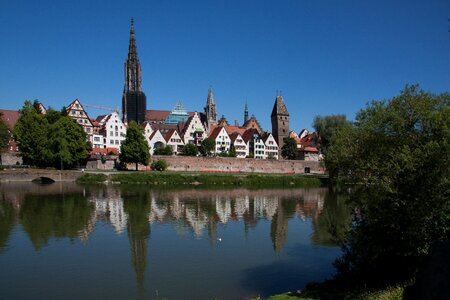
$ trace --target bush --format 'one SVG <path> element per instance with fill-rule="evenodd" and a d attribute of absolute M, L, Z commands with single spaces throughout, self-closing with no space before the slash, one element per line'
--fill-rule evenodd
<path fill-rule="evenodd" d="M 153 170 L 162 171 L 166 170 L 168 166 L 167 162 L 164 160 L 158 160 L 153 162 L 152 161 L 151 167 Z"/>

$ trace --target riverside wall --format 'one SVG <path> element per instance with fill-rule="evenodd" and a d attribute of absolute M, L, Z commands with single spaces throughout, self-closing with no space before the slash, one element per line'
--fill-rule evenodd
<path fill-rule="evenodd" d="M 292 160 L 265 160 L 245 158 L 209 157 L 168 156 L 152 156 L 152 161 L 159 160 L 159 159 L 164 160 L 168 163 L 168 170 L 175 171 L 215 172 L 234 172 L 257 173 L 291 173 L 302 174 L 306 173 L 317 174 L 324 174 L 325 170 L 321 167 L 320 162 L 314 161 Z"/>

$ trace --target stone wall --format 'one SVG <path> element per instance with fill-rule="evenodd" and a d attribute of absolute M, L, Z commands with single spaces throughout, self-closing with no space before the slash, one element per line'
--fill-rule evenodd
<path fill-rule="evenodd" d="M 22 163 L 22 158 L 18 153 L 14 152 L 2 152 L 1 155 L 1 164 L 4 166 L 8 166 L 21 165 Z"/>
<path fill-rule="evenodd" d="M 117 156 L 110 155 L 101 157 L 99 154 L 98 156 L 94 156 L 88 160 L 87 164 L 86 165 L 86 170 L 113 170 L 116 166 L 116 164 Z"/>
<path fill-rule="evenodd" d="M 169 165 L 168 170 L 175 171 L 189 171 L 212 172 L 231 172 L 282 173 L 296 173 L 300 174 L 305 173 L 320 174 L 324 174 L 324 169 L 320 166 L 320 162 L 314 161 L 290 160 L 263 160 L 247 158 L 243 159 L 220 157 L 197 157 L 175 156 L 153 156 L 151 161 L 160 159 L 165 160 Z"/>

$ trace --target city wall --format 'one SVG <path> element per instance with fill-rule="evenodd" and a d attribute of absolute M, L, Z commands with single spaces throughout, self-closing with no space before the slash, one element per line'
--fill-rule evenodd
<path fill-rule="evenodd" d="M 236 158 L 216 157 L 199 157 L 177 156 L 152 156 L 152 161 L 160 159 L 165 160 L 168 164 L 168 170 L 175 171 L 217 172 L 223 172 L 268 173 L 292 173 L 301 174 L 305 173 L 318 174 L 324 174 L 324 169 L 321 167 L 320 162 L 314 161 L 292 160 L 263 160 L 247 158 L 240 159 Z"/>

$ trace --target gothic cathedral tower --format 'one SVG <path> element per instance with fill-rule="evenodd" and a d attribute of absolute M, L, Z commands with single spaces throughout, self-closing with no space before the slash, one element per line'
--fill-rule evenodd
<path fill-rule="evenodd" d="M 146 97 L 142 90 L 141 75 L 141 68 L 137 52 L 134 30 L 134 22 L 131 18 L 131 23 L 128 56 L 124 66 L 125 70 L 125 82 L 122 100 L 122 105 L 123 119 L 124 123 L 134 121 L 141 124 L 145 119 L 146 105 Z"/>
<path fill-rule="evenodd" d="M 284 138 L 289 137 L 289 114 L 282 96 L 280 94 L 276 99 L 271 115 L 272 130 L 272 134 L 277 142 L 279 147 L 279 152 L 281 149 L 284 144 Z"/>
<path fill-rule="evenodd" d="M 207 103 L 204 109 L 207 121 L 208 127 L 212 125 L 217 125 L 217 118 L 216 107 L 213 96 L 212 90 L 211 86 L 208 91 Z"/>

